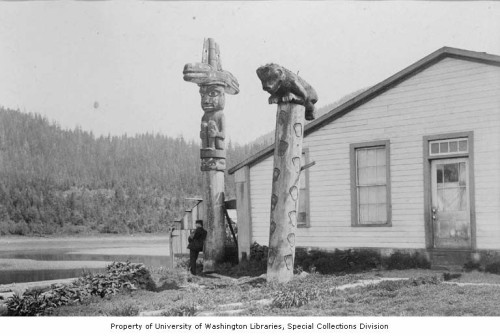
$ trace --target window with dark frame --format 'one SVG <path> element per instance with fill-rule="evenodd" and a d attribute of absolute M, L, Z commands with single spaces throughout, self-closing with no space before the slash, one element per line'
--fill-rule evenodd
<path fill-rule="evenodd" d="M 352 179 L 353 205 L 353 226 L 383 226 L 390 225 L 389 168 L 389 141 L 379 141 L 371 143 L 351 145 Z"/>
<path fill-rule="evenodd" d="M 309 179 L 309 175 L 308 169 L 306 169 L 301 172 L 300 183 L 300 187 L 298 208 L 297 223 L 297 227 L 310 227 L 309 214 Z M 302 166 L 306 165 L 309 161 L 308 154 L 308 149 L 304 149 L 302 154 L 301 161 Z"/>

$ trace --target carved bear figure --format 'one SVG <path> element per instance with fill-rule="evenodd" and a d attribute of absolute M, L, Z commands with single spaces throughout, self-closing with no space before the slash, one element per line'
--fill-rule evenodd
<path fill-rule="evenodd" d="M 266 65 L 262 66 L 257 69 L 257 75 L 261 81 L 263 90 L 271 94 L 269 101 L 270 104 L 276 104 L 280 102 L 293 102 L 305 106 L 305 120 L 312 120 L 315 118 L 314 113 L 315 109 L 314 105 L 318 99 L 317 93 L 315 91 L 309 84 L 296 74 L 293 73 L 289 70 L 277 64 L 270 63 Z"/>

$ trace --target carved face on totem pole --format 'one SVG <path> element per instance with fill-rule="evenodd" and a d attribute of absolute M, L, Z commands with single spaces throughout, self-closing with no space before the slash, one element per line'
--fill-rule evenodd
<path fill-rule="evenodd" d="M 184 66 L 183 75 L 184 80 L 198 85 L 201 101 L 201 106 L 204 112 L 201 121 L 201 127 L 200 131 L 201 145 L 200 154 L 202 171 L 214 170 L 221 171 L 225 171 L 225 160 L 226 156 L 225 147 L 225 119 L 224 115 L 225 99 L 225 94 L 229 94 L 234 95 L 239 93 L 239 85 L 237 80 L 230 72 L 223 70 L 220 61 L 220 54 L 218 45 L 213 39 L 209 38 L 204 41 L 201 63 L 189 63 Z"/>
<path fill-rule="evenodd" d="M 225 105 L 225 86 L 221 85 L 200 85 L 201 107 L 205 113 L 209 113 L 219 111 L 224 109 Z"/>
<path fill-rule="evenodd" d="M 225 86 L 218 84 L 213 84 L 209 85 L 200 85 L 201 106 L 204 112 L 201 122 L 201 128 L 200 135 L 202 142 L 202 148 L 210 148 L 216 150 L 224 150 L 225 148 L 224 144 L 225 134 L 225 123 L 223 110 L 225 105 Z"/>

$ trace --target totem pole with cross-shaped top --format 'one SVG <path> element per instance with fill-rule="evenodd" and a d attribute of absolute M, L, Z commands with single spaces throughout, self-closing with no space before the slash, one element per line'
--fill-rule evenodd
<path fill-rule="evenodd" d="M 224 115 L 225 99 L 225 93 L 234 95 L 239 93 L 239 85 L 237 79 L 229 72 L 222 69 L 218 44 L 211 37 L 204 41 L 201 63 L 190 63 L 185 65 L 183 73 L 185 80 L 199 85 L 201 98 L 201 107 L 204 112 L 201 122 L 200 136 L 201 140 L 200 156 L 201 160 L 201 169 L 203 177 L 203 203 L 204 224 L 207 234 L 204 250 L 204 259 L 203 272 L 213 272 L 216 264 L 224 257 L 224 245 L 226 235 L 224 217 L 224 192 L 225 188 L 224 173 L 226 166 L 225 134 L 226 128 Z"/>

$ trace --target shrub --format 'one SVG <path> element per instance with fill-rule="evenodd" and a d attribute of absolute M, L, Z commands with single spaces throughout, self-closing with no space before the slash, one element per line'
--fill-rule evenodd
<path fill-rule="evenodd" d="M 86 275 L 82 276 L 71 285 L 53 285 L 47 290 L 43 291 L 39 289 L 27 291 L 21 296 L 15 295 L 7 300 L 8 315 L 15 316 L 34 316 L 50 314 L 51 309 L 64 305 L 83 302 L 91 296 L 105 297 L 107 295 L 113 295 L 122 290 L 133 290 L 139 288 L 149 290 L 155 290 L 155 285 L 149 272 L 143 264 L 132 264 L 129 262 L 114 262 L 107 266 L 107 274 Z"/>
<path fill-rule="evenodd" d="M 424 256 L 417 252 L 413 254 L 404 253 L 397 251 L 391 255 L 387 258 L 384 258 L 383 262 L 388 270 L 392 270 L 395 269 L 399 270 L 416 268 L 429 269 L 430 267 L 430 263 Z"/>
<path fill-rule="evenodd" d="M 466 272 L 471 272 L 475 270 L 481 271 L 482 269 L 482 267 L 480 263 L 474 262 L 470 260 L 471 261 L 466 262 L 463 266 L 463 270 Z"/>
<path fill-rule="evenodd" d="M 40 289 L 27 290 L 22 296 L 16 294 L 7 301 L 8 315 L 15 316 L 37 316 L 50 314 L 51 310 L 57 307 L 77 302 L 82 302 L 89 297 L 90 294 L 84 289 L 71 287 L 66 285 L 53 285 L 49 290 L 43 291 Z"/>
<path fill-rule="evenodd" d="M 262 262 L 267 263 L 268 253 L 268 247 L 263 245 L 259 245 L 256 241 L 251 245 L 250 250 L 250 260 L 256 262 Z"/>
<path fill-rule="evenodd" d="M 319 290 L 311 288 L 302 288 L 293 290 L 287 289 L 281 290 L 277 292 L 273 295 L 273 300 L 271 306 L 277 308 L 282 308 L 300 307 L 306 304 L 315 299 L 319 297 Z"/>
<path fill-rule="evenodd" d="M 179 285 L 183 284 L 187 281 L 186 274 L 178 269 L 163 268 L 155 269 L 154 275 L 157 276 L 159 285 L 157 286 L 156 291 L 161 291 L 171 289 L 179 289 Z"/>
<path fill-rule="evenodd" d="M 234 245 L 225 245 L 224 250 L 224 258 L 219 262 L 224 263 L 229 263 L 233 265 L 239 264 L 238 263 L 238 247 Z"/>
<path fill-rule="evenodd" d="M 302 269 L 311 271 L 313 269 L 322 274 L 337 274 L 359 272 L 373 269 L 380 267 L 380 258 L 377 252 L 370 250 L 339 250 L 337 249 L 332 252 L 328 251 L 314 250 L 308 252 L 304 249 L 296 248 L 295 265 L 297 268 L 299 265 Z"/>
<path fill-rule="evenodd" d="M 189 264 L 190 262 L 189 257 L 185 257 L 181 256 L 182 257 L 176 257 L 175 260 L 175 268 L 182 269 L 187 269 L 189 268 Z"/>
<path fill-rule="evenodd" d="M 404 269 L 419 268 L 426 269 L 430 268 L 430 262 L 421 254 L 417 252 L 413 254 L 398 252 L 394 253 L 388 257 L 382 258 L 376 250 L 366 249 L 355 249 L 327 251 L 321 250 L 308 250 L 304 248 L 297 247 L 295 251 L 294 269 L 296 273 L 304 270 L 310 272 L 317 272 L 321 274 L 335 274 L 340 275 L 350 273 L 356 273 L 380 268 L 383 266 L 388 269 Z M 267 267 L 267 259 L 268 247 L 259 245 L 255 241 L 250 248 L 250 263 L 259 265 L 264 272 Z"/>
<path fill-rule="evenodd" d="M 485 267 L 485 272 L 496 274 L 499 274 L 500 276 L 500 262 L 496 262 L 488 264 Z"/>
<path fill-rule="evenodd" d="M 156 287 L 148 269 L 142 264 L 133 264 L 129 262 L 114 262 L 107 266 L 106 274 L 89 275 L 81 277 L 76 281 L 76 285 L 80 287 L 84 287 L 89 289 L 91 295 L 96 295 L 102 297 L 114 294 L 123 289 L 133 290 L 138 289 L 155 290 Z"/>

